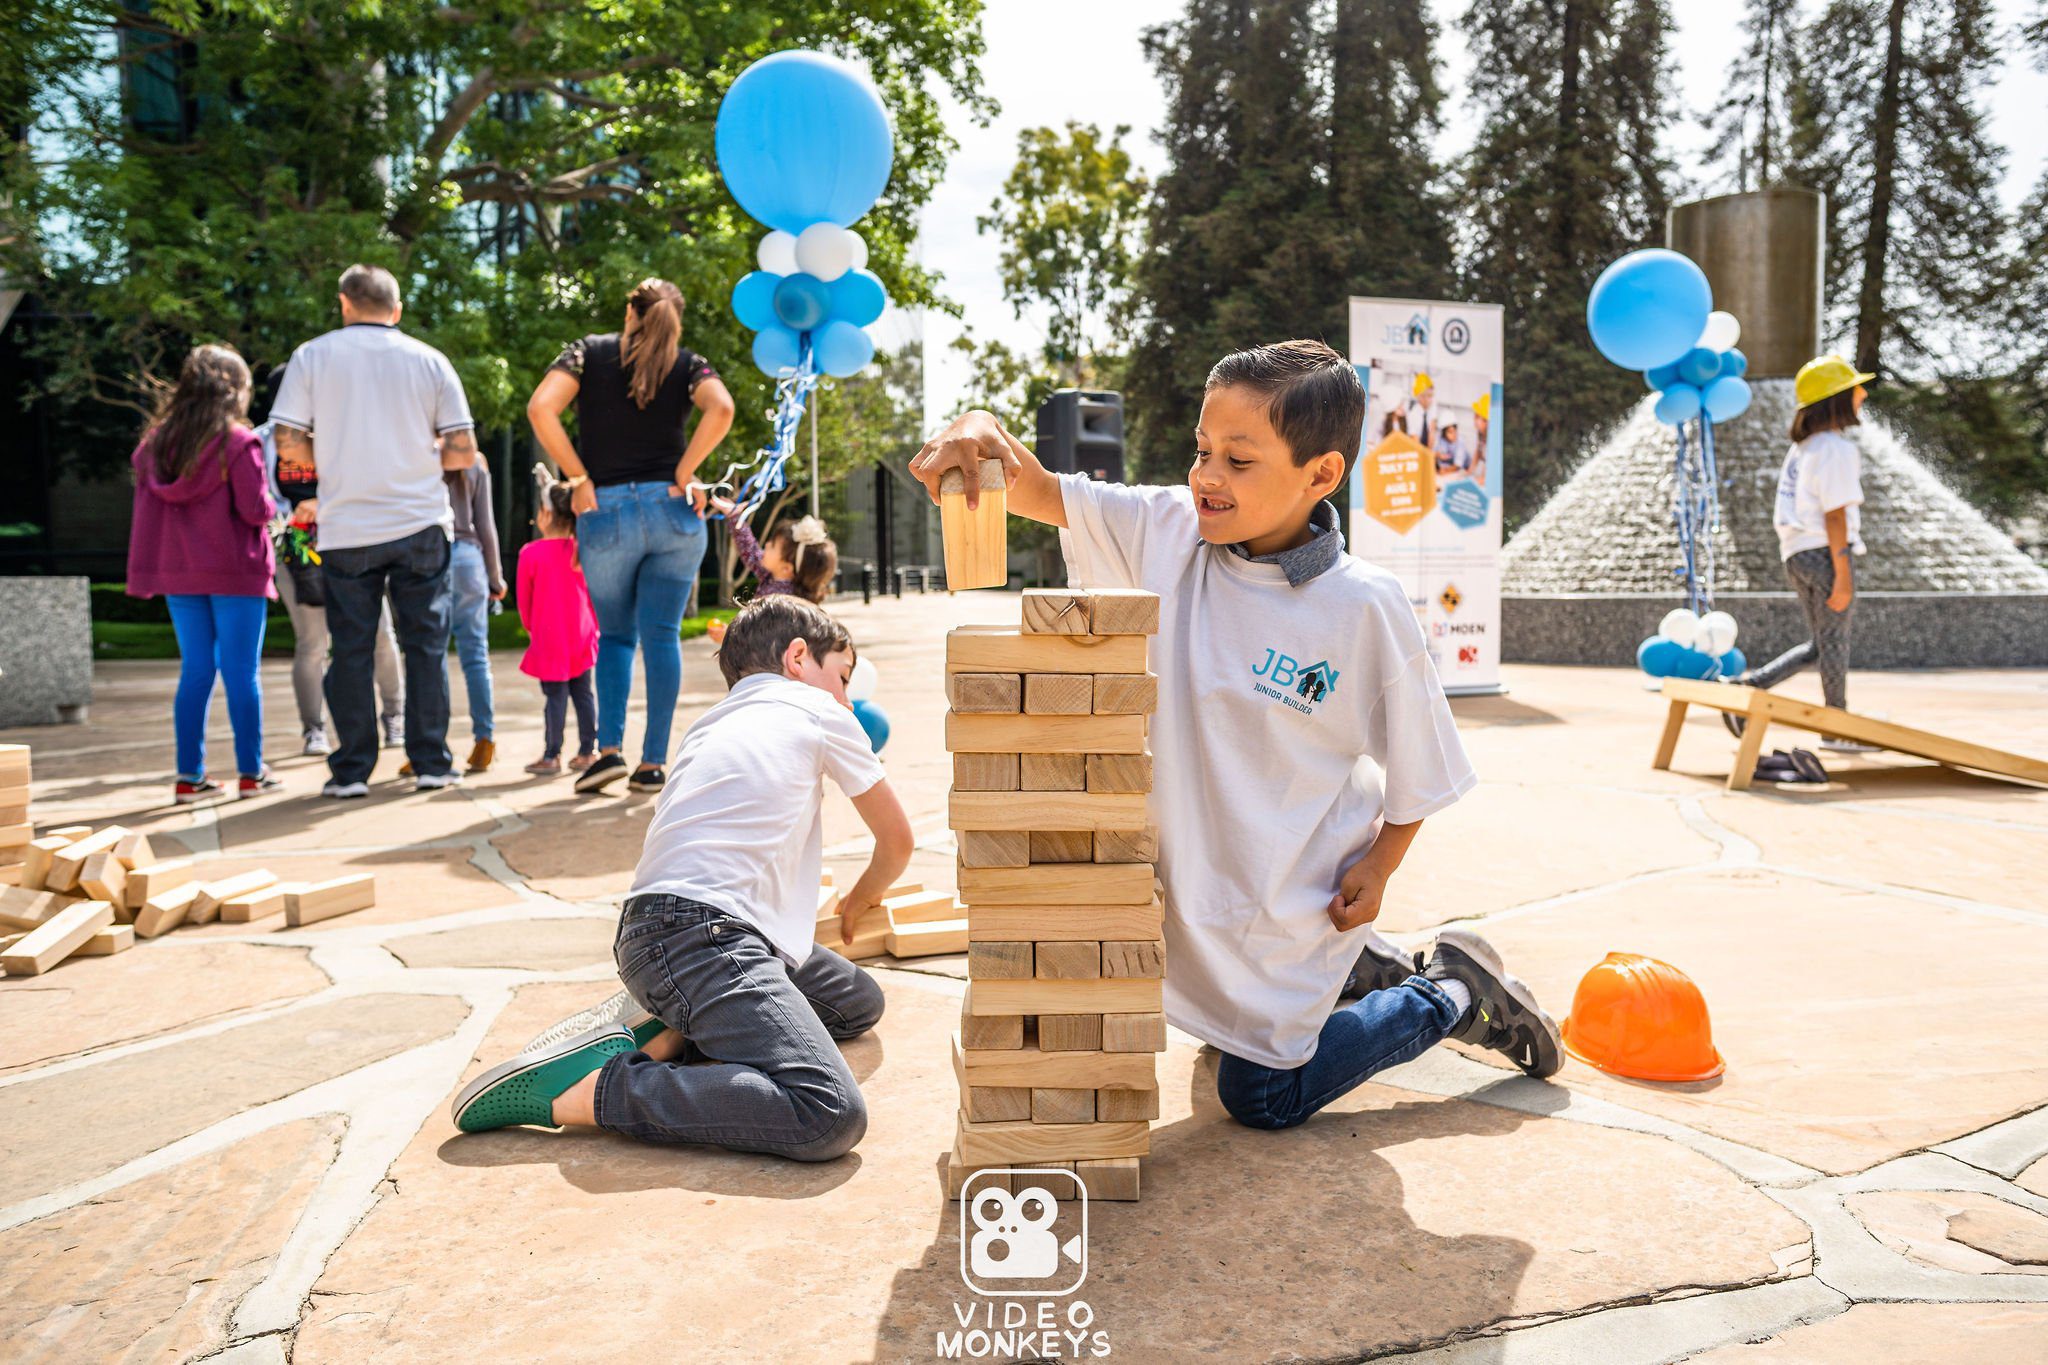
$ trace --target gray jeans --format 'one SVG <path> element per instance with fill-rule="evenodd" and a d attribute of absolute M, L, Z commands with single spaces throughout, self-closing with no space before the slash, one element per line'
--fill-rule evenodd
<path fill-rule="evenodd" d="M 302 730 L 323 726 L 323 681 L 329 653 L 329 635 L 325 607 L 300 604 L 289 569 L 281 562 L 275 566 L 274 581 L 294 630 L 293 686 Z M 402 717 L 404 706 L 403 680 L 388 603 L 381 616 L 375 650 L 375 683 L 381 700 L 380 716 L 387 722 Z"/>
<path fill-rule="evenodd" d="M 1808 621 L 1811 638 L 1758 669 L 1750 670 L 1746 680 L 1755 687 L 1770 688 L 1802 669 L 1817 662 L 1821 673 L 1826 706 L 1846 709 L 1846 677 L 1854 602 L 1839 613 L 1826 606 L 1836 578 L 1830 551 L 1822 547 L 1798 552 L 1784 561 L 1785 570 Z"/>
<path fill-rule="evenodd" d="M 854 1038 L 874 1027 L 884 1011 L 884 994 L 870 975 L 834 951 L 818 947 L 793 971 L 753 926 L 700 903 L 664 895 L 642 895 L 627 901 L 616 939 L 615 956 L 623 984 L 636 1001 L 689 1040 L 684 1056 L 666 1064 L 637 1051 L 612 1058 L 599 1075 L 594 1110 L 599 1127 L 648 1142 L 709 1144 L 809 1161 L 828 1161 L 854 1149 L 868 1126 L 865 1102 L 835 1040 Z"/>

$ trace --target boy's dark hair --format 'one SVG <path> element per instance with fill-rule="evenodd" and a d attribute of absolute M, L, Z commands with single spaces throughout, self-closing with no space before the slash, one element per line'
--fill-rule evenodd
<path fill-rule="evenodd" d="M 1297 467 L 1333 450 L 1343 456 L 1347 473 L 1359 450 L 1366 407 L 1365 390 L 1351 364 L 1322 341 L 1302 339 L 1257 347 L 1226 356 L 1211 369 L 1205 388 L 1242 387 L 1266 398 L 1268 418 L 1281 438 L 1287 442 Z"/>
<path fill-rule="evenodd" d="M 718 652 L 719 666 L 729 688 L 746 676 L 761 673 L 781 674 L 783 656 L 792 640 L 803 639 L 816 659 L 835 651 L 853 651 L 852 639 L 844 627 L 816 605 L 796 597 L 780 594 L 755 600 L 739 612 L 731 622 Z"/>
<path fill-rule="evenodd" d="M 1823 432 L 1843 430 L 1860 424 L 1851 389 L 1830 396 L 1818 402 L 1799 407 L 1790 426 L 1790 440 L 1796 443 Z"/>

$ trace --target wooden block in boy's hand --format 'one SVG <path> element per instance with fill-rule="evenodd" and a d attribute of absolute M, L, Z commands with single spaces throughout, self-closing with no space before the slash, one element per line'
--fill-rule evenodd
<path fill-rule="evenodd" d="M 1095 589 L 1089 595 L 1091 633 L 1101 636 L 1156 634 L 1159 625 L 1160 599 L 1157 594 L 1135 589 Z"/>
<path fill-rule="evenodd" d="M 298 927 L 371 906 L 375 899 L 374 874 L 360 873 L 340 877 L 307 886 L 295 894 L 286 894 L 285 905 L 287 927 Z"/>
<path fill-rule="evenodd" d="M 97 932 L 113 925 L 113 906 L 103 901 L 75 901 L 37 928 L 25 934 L 0 955 L 0 967 L 9 975 L 36 975 L 48 970 L 72 954 Z"/>

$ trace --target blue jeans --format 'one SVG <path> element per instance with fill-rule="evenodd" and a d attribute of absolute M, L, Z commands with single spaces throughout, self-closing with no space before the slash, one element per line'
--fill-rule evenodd
<path fill-rule="evenodd" d="M 266 596 L 167 595 L 166 600 L 180 650 L 181 668 L 174 703 L 177 769 L 180 780 L 196 782 L 204 778 L 207 720 L 216 673 L 223 682 L 234 739 L 237 767 L 242 775 L 255 776 L 263 773 L 262 742 L 263 709 L 258 674 L 268 608 Z"/>
<path fill-rule="evenodd" d="M 670 485 L 648 482 L 597 487 L 598 508 L 578 518 L 576 535 L 579 556 L 600 629 L 597 681 L 600 749 L 622 748 L 636 643 L 642 653 L 647 696 L 647 713 L 641 763 L 660 766 L 666 762 L 674 710 L 681 686 L 680 623 L 708 544 L 704 524 L 686 497 L 670 496 Z"/>
<path fill-rule="evenodd" d="M 383 544 L 322 551 L 332 655 L 325 679 L 326 699 L 336 727 L 337 746 L 329 758 L 330 776 L 339 783 L 368 781 L 376 762 L 380 739 L 373 680 L 376 634 L 387 593 L 405 671 L 405 749 L 416 776 L 444 775 L 454 766 L 446 742 L 450 703 L 445 654 L 451 633 L 450 540 L 439 526 L 429 526 L 409 536 Z"/>
<path fill-rule="evenodd" d="M 640 1051 L 615 1056 L 599 1072 L 594 1112 L 599 1127 L 648 1142 L 709 1144 L 809 1161 L 828 1161 L 852 1150 L 867 1130 L 866 1104 L 835 1040 L 853 1038 L 876 1026 L 884 1010 L 883 992 L 865 971 L 830 949 L 817 948 L 793 971 L 753 926 L 700 903 L 660 894 L 630 898 L 622 914 L 614 951 L 622 982 L 636 1001 L 689 1040 L 683 1056 L 659 1063 Z"/>
<path fill-rule="evenodd" d="M 454 637 L 464 679 L 474 740 L 492 740 L 494 729 L 493 683 L 489 655 L 488 624 L 490 601 L 489 577 L 480 544 L 457 539 L 451 546 L 450 572 Z"/>
<path fill-rule="evenodd" d="M 1449 997 L 1433 982 L 1415 975 L 1399 986 L 1373 992 L 1330 1015 L 1321 1031 L 1315 1056 L 1300 1067 L 1285 1070 L 1268 1067 L 1224 1052 L 1217 1073 L 1218 1098 L 1233 1118 L 1249 1127 L 1265 1129 L 1292 1128 L 1381 1071 L 1414 1058 L 1447 1036 L 1459 1017 Z"/>

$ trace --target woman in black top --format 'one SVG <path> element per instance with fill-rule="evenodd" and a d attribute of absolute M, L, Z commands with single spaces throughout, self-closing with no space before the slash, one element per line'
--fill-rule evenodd
<path fill-rule="evenodd" d="M 631 291 L 621 332 L 585 337 L 564 349 L 535 390 L 526 408 L 537 439 L 574 488 L 578 552 L 601 630 L 597 674 L 600 758 L 575 781 L 578 792 L 599 791 L 629 774 L 621 753 L 636 643 L 644 658 L 648 706 L 641 761 L 628 780 L 634 789 L 655 790 L 662 786 L 673 715 L 681 683 L 680 622 L 705 553 L 704 490 L 691 485 L 694 474 L 731 427 L 735 407 L 729 393 L 708 362 L 680 345 L 681 293 L 669 282 L 648 278 Z M 572 445 L 560 416 L 573 403 L 578 411 L 579 441 Z M 693 407 L 701 416 L 686 443 L 684 426 Z"/>

